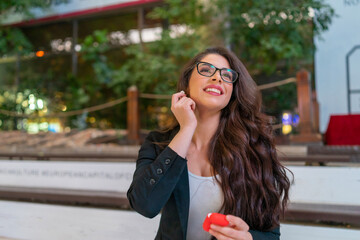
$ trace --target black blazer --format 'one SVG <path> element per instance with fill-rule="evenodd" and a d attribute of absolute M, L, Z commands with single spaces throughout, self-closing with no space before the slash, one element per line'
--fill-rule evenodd
<path fill-rule="evenodd" d="M 127 193 L 127 197 L 132 208 L 144 216 L 149 218 L 153 218 L 162 211 L 159 228 L 155 240 L 186 240 L 190 197 L 189 196 L 189 186 L 188 177 L 187 160 L 181 157 L 169 147 L 161 148 L 155 142 L 166 142 L 172 139 L 178 131 L 178 128 L 164 133 L 152 132 L 148 135 L 140 149 L 132 182 Z M 252 229 L 249 230 L 255 240 L 278 240 L 280 236 L 279 227 L 269 232 L 263 232 Z"/>

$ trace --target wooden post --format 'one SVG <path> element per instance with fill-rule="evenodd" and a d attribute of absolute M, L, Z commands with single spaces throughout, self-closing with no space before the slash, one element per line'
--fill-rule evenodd
<path fill-rule="evenodd" d="M 139 97 L 138 90 L 136 86 L 131 86 L 127 91 L 128 100 L 127 105 L 127 137 L 129 141 L 129 143 L 134 144 L 139 144 L 139 136 L 140 124 L 139 109 L 139 105 L 138 101 Z"/>
<path fill-rule="evenodd" d="M 298 109 L 300 117 L 300 133 L 303 134 L 308 134 L 312 133 L 312 126 L 311 122 L 312 116 L 312 102 L 311 89 L 310 74 L 306 70 L 302 70 L 298 72 L 296 76 L 297 80 L 297 87 Z"/>
<path fill-rule="evenodd" d="M 317 100 L 316 92 L 314 89 L 312 92 L 312 98 L 313 114 L 313 128 L 315 133 L 318 133 L 319 131 L 319 104 Z"/>
<path fill-rule="evenodd" d="M 307 70 L 301 70 L 296 74 L 297 82 L 297 88 L 298 108 L 300 120 L 299 124 L 299 128 L 300 134 L 290 136 L 291 143 L 308 143 L 321 142 L 321 135 L 314 131 L 313 116 L 314 112 L 313 105 L 313 99 L 311 87 L 310 74 Z"/>

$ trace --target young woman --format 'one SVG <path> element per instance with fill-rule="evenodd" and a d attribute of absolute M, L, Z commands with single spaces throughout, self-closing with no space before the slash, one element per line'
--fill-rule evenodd
<path fill-rule="evenodd" d="M 177 121 L 176 126 L 165 132 L 150 132 L 140 150 L 132 183 L 127 194 L 131 207 L 148 218 L 154 217 L 161 212 L 160 225 L 155 239 L 188 240 L 222 239 L 267 240 L 280 238 L 279 218 L 287 203 L 290 183 L 283 166 L 278 161 L 272 135 L 272 130 L 268 117 L 261 113 L 261 97 L 254 82 L 241 62 L 235 55 L 224 48 L 217 47 L 208 49 L 194 57 L 185 67 L 178 83 L 178 92 L 172 96 L 171 109 Z M 224 227 L 212 224 L 209 233 L 201 228 L 207 213 L 218 212 L 225 214 L 230 225 Z"/>

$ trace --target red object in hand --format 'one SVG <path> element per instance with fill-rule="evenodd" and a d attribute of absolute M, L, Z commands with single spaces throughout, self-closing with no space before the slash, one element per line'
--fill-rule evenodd
<path fill-rule="evenodd" d="M 209 213 L 205 219 L 203 223 L 203 228 L 205 231 L 209 231 L 211 223 L 212 224 L 214 224 L 222 226 L 227 226 L 229 223 L 227 219 L 226 221 L 226 215 L 218 213 Z"/>

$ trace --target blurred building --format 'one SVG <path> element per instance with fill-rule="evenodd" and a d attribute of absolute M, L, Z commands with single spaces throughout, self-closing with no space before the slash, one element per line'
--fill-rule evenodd
<path fill-rule="evenodd" d="M 29 62 L 25 62 L 21 64 L 21 70 L 24 71 L 29 63 L 33 67 L 37 66 L 41 61 L 41 65 L 51 64 L 51 60 L 57 60 L 57 69 L 54 71 L 61 73 L 65 70 L 72 69 L 72 73 L 76 75 L 84 66 L 78 62 L 77 54 L 81 49 L 79 42 L 96 30 L 107 30 L 109 38 L 113 46 L 112 55 L 120 59 L 122 54 L 121 48 L 125 45 L 135 43 L 153 41 L 163 24 L 164 23 L 147 18 L 145 15 L 155 7 L 160 5 L 163 1 L 155 0 L 140 0 L 136 1 L 122 0 L 85 1 L 77 0 L 73 0 L 66 3 L 57 3 L 57 1 L 48 9 L 43 10 L 35 9 L 31 11 L 35 17 L 27 21 L 23 15 L 11 15 L 2 20 L 2 24 L 18 27 L 24 32 L 34 46 L 36 51 L 33 60 L 37 58 L 37 60 Z M 11 60 L 7 60 L 9 64 L 13 64 Z M 44 57 L 48 61 L 43 61 Z"/>
<path fill-rule="evenodd" d="M 94 31 L 105 30 L 110 44 L 110 49 L 105 52 L 106 57 L 115 67 L 119 67 L 126 59 L 125 48 L 130 45 L 145 42 L 150 42 L 159 39 L 163 27 L 168 27 L 166 22 L 160 20 L 147 17 L 148 13 L 164 2 L 160 0 L 105 0 L 101 1 L 93 0 L 88 1 L 78 0 L 71 0 L 66 3 L 56 1 L 47 9 L 31 9 L 32 18 L 20 14 L 2 15 L 0 20 L 3 25 L 20 28 L 34 47 L 34 52 L 25 56 L 1 56 L 0 61 L 0 86 L 16 86 L 26 81 L 26 88 L 42 91 L 46 89 L 48 93 L 55 93 L 50 107 L 44 98 L 43 108 L 37 108 L 35 104 L 31 105 L 29 101 L 21 107 L 29 107 L 23 111 L 28 115 L 33 111 L 43 111 L 45 115 L 47 108 L 65 112 L 69 107 L 62 104 L 60 100 L 56 103 L 56 99 L 62 99 L 61 94 L 69 87 L 68 83 L 74 77 L 84 80 L 80 84 L 86 85 L 93 74 L 92 65 L 80 57 L 81 52 L 85 38 L 94 34 Z M 25 119 L 14 123 L 11 129 L 24 129 L 34 133 L 45 130 L 54 131 L 64 131 L 64 123 L 58 119 L 45 119 L 33 121 Z M 78 91 L 82 91 L 81 86 L 76 86 Z M 0 125 L 5 124 L 6 120 L 0 121 Z M 21 96 L 24 101 L 29 96 Z M 93 44 L 97 44 L 95 39 Z M 13 97 L 17 99 L 18 95 Z"/>
<path fill-rule="evenodd" d="M 360 29 L 360 1 L 352 0 L 327 0 L 324 2 L 331 5 L 334 9 L 337 16 L 333 19 L 329 29 L 322 34 L 320 38 L 315 39 L 316 46 L 315 63 L 315 75 L 317 96 L 320 108 L 320 131 L 325 132 L 331 115 L 346 114 L 360 114 L 360 32 L 357 30 Z"/>

